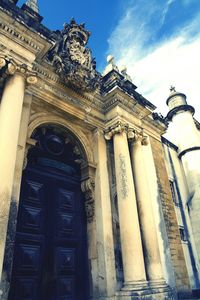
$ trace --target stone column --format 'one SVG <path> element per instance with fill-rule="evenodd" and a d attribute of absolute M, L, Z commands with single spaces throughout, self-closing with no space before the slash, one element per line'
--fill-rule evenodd
<path fill-rule="evenodd" d="M 98 129 L 94 132 L 94 158 L 97 163 L 97 167 L 95 177 L 95 208 L 96 230 L 97 242 L 98 264 L 98 279 L 99 297 L 108 297 L 105 299 L 111 299 L 115 296 L 116 286 L 115 260 L 114 257 L 114 247 L 112 225 L 111 203 L 110 194 L 110 189 L 108 173 L 107 162 L 107 150 L 105 138 L 102 130 Z"/>
<path fill-rule="evenodd" d="M 145 262 L 147 275 L 147 279 L 151 282 L 156 284 L 159 282 L 163 282 L 163 272 L 161 262 L 157 235 L 155 222 L 154 218 L 155 218 L 153 211 L 150 194 L 150 190 L 148 184 L 144 162 L 142 147 L 148 144 L 147 139 L 142 133 L 136 133 L 135 131 L 131 146 L 132 168 L 133 166 L 134 180 L 135 184 L 139 215 L 140 223 L 141 227 L 143 244 L 145 256 Z"/>
<path fill-rule="evenodd" d="M 117 189 L 120 230 L 124 276 L 124 289 L 137 290 L 143 288 L 146 284 L 146 277 L 143 254 L 142 244 L 136 199 L 131 164 L 130 156 L 127 137 L 127 128 L 119 122 L 115 127 L 111 128 L 111 131 L 106 134 L 104 138 L 109 139 L 113 136 L 116 179 Z"/>
<path fill-rule="evenodd" d="M 27 70 L 25 66 L 18 66 L 14 63 L 6 62 L 5 65 L 7 64 L 7 69 L 6 71 L 8 75 L 3 92 L 0 109 L 0 234 L 1 232 L 0 241 L 0 275 L 2 272 L 2 268 L 4 256 L 5 245 L 7 229 L 8 217 L 9 213 L 14 174 L 16 157 L 21 116 L 24 96 L 25 87 L 26 79 L 29 83 L 33 83 L 36 81 L 36 77 L 31 75 Z"/>

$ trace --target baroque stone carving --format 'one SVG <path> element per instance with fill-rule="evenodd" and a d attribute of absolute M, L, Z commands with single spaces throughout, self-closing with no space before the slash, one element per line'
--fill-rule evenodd
<path fill-rule="evenodd" d="M 25 148 L 24 157 L 23 166 L 23 170 L 26 168 L 28 160 L 27 161 L 27 157 L 29 149 L 35 146 L 37 141 L 33 139 L 29 138 L 27 141 L 26 147 Z"/>
<path fill-rule="evenodd" d="M 0 57 L 0 69 L 2 69 L 6 64 L 6 60 L 4 58 Z"/>
<path fill-rule="evenodd" d="M 16 74 L 14 73 L 18 72 L 24 76 L 25 76 L 26 80 L 28 84 L 36 84 L 37 82 L 37 76 L 36 72 L 33 71 L 28 68 L 26 64 L 19 64 L 11 58 L 4 57 L 0 57 L 0 72 L 2 77 L 6 78 L 6 76 L 10 76 Z"/>
<path fill-rule="evenodd" d="M 106 140 L 110 140 L 113 136 L 115 134 L 125 132 L 123 131 L 127 132 L 128 128 L 128 125 L 123 123 L 120 121 L 118 121 L 115 125 L 111 126 L 108 130 L 107 129 L 104 136 Z"/>
<path fill-rule="evenodd" d="M 94 199 L 94 195 L 95 183 L 93 178 L 88 178 L 88 179 L 82 182 L 81 185 L 81 189 L 85 196 L 85 207 L 86 215 L 88 223 L 92 223 L 94 219 L 95 211 Z"/>
<path fill-rule="evenodd" d="M 56 73 L 61 77 L 66 84 L 85 91 L 93 91 L 97 89 L 100 85 L 101 79 L 101 75 L 96 70 L 96 62 L 94 58 L 92 58 L 91 50 L 86 47 L 90 34 L 90 32 L 85 29 L 85 25 L 83 24 L 78 25 L 73 18 L 69 24 L 64 24 L 64 29 L 60 31 L 58 30 L 52 33 L 52 37 L 55 41 L 55 45 L 49 52 L 47 55 L 47 60 L 52 63 Z"/>
<path fill-rule="evenodd" d="M 132 141 L 132 142 L 136 144 L 137 143 L 138 143 L 144 146 L 148 145 L 148 138 L 143 132 L 143 130 L 139 131 L 134 129 L 129 129 L 128 134 L 128 139 Z"/>

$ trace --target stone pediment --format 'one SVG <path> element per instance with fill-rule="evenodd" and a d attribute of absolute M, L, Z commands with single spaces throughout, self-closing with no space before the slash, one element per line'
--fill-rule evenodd
<path fill-rule="evenodd" d="M 64 29 L 60 31 L 58 30 L 52 33 L 52 37 L 55 41 L 54 47 L 49 51 L 47 55 L 47 59 L 53 66 L 56 72 L 67 85 L 77 88 L 81 90 L 90 92 L 94 91 L 99 87 L 101 79 L 101 75 L 96 70 L 96 62 L 92 55 L 91 50 L 86 46 L 90 35 L 90 32 L 86 30 L 84 24 L 78 25 L 73 18 L 69 24 L 64 24 Z"/>

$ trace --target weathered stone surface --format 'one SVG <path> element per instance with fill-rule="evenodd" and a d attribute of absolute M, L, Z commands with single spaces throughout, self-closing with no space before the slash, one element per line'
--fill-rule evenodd
<path fill-rule="evenodd" d="M 151 143 L 158 180 L 158 183 L 160 195 L 166 226 L 169 242 L 171 257 L 172 262 L 175 274 L 176 286 L 178 293 L 190 293 L 190 287 L 187 269 L 186 267 L 181 240 L 178 226 L 176 216 L 169 183 L 168 177 L 165 165 L 164 156 L 163 150 L 161 142 L 153 138 L 150 138 L 150 143 Z"/>

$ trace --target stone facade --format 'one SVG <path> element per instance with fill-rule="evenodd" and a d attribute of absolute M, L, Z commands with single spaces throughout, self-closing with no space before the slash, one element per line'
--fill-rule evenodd
<path fill-rule="evenodd" d="M 137 87 L 133 83 L 125 70 L 119 71 L 112 57 L 108 57 L 108 65 L 103 75 L 98 72 L 91 51 L 86 45 L 90 34 L 85 28 L 85 24 L 77 24 L 74 19 L 60 31 L 52 32 L 41 24 L 42 17 L 38 13 L 37 1 L 28 1 L 21 9 L 16 5 L 17 1 L 1 0 L 0 5 L 0 154 L 0 224 L 1 240 L 0 245 L 1 299 L 18 299 L 47 300 L 47 286 L 54 276 L 55 289 L 50 285 L 52 299 L 95 300 L 134 300 L 145 299 L 162 300 L 192 297 L 192 290 L 198 291 L 199 285 L 194 283 L 199 273 L 196 266 L 196 273 L 191 271 L 179 229 L 179 221 L 174 203 L 173 192 L 170 188 L 170 170 L 165 149 L 171 149 L 170 142 L 161 138 L 166 129 L 166 119 L 153 112 L 156 107 L 136 91 Z M 36 233 L 45 218 L 49 220 L 48 212 L 54 216 L 51 205 L 42 207 L 45 216 L 37 221 L 38 203 L 35 208 L 33 202 L 46 192 L 38 192 L 41 185 L 30 181 L 35 171 L 43 183 L 48 182 L 46 193 L 51 189 L 53 195 L 59 177 L 61 182 L 79 182 L 78 190 L 82 195 L 77 217 L 84 204 L 83 220 L 70 225 L 69 216 L 76 202 L 70 203 L 64 202 L 60 213 L 64 220 L 63 230 L 65 237 L 63 244 L 53 250 L 61 253 L 53 263 L 58 269 L 62 261 L 61 271 L 48 270 L 49 282 L 46 278 L 43 270 L 38 273 L 34 263 L 40 268 L 51 252 L 47 246 L 44 256 L 39 249 L 44 246 L 35 245 Z M 194 261 L 198 266 L 198 217 L 198 201 L 194 200 L 191 207 L 192 223 L 189 229 Z M 87 255 L 82 252 L 78 255 L 69 254 L 73 247 L 67 239 L 76 226 L 78 233 L 74 237 L 87 247 Z M 186 173 L 189 187 L 191 185 L 198 199 L 198 180 L 189 168 Z M 27 179 L 32 189 L 29 196 L 23 197 Z M 46 230 L 41 229 L 40 235 L 49 238 Z M 179 160 L 176 146 L 171 143 L 175 152 L 174 157 Z M 191 217 L 183 211 L 187 225 Z M 77 191 L 70 190 L 61 195 L 71 195 Z M 23 215 L 24 200 L 25 207 L 30 215 Z M 62 222 L 61 217 L 53 220 L 54 224 Z M 81 267 L 75 262 L 84 257 Z M 59 198 L 52 205 L 57 206 L 63 198 Z M 193 149 L 199 150 L 198 140 Z M 73 276 L 75 284 L 69 283 Z M 179 175 L 180 171 L 176 168 L 175 173 Z M 57 231 L 51 223 L 50 228 Z M 58 178 L 53 183 L 52 177 Z"/>
<path fill-rule="evenodd" d="M 174 204 L 172 199 L 170 187 L 168 178 L 165 166 L 164 156 L 161 142 L 152 139 L 152 148 L 153 154 L 155 158 L 155 166 L 157 174 L 158 180 L 158 186 L 160 194 L 160 198 L 162 206 L 162 209 L 165 221 L 167 234 L 168 235 L 171 258 L 172 263 L 174 272 L 176 288 L 178 292 L 182 294 L 187 293 L 189 286 L 188 275 L 183 252 L 177 220 L 175 212 Z"/>

